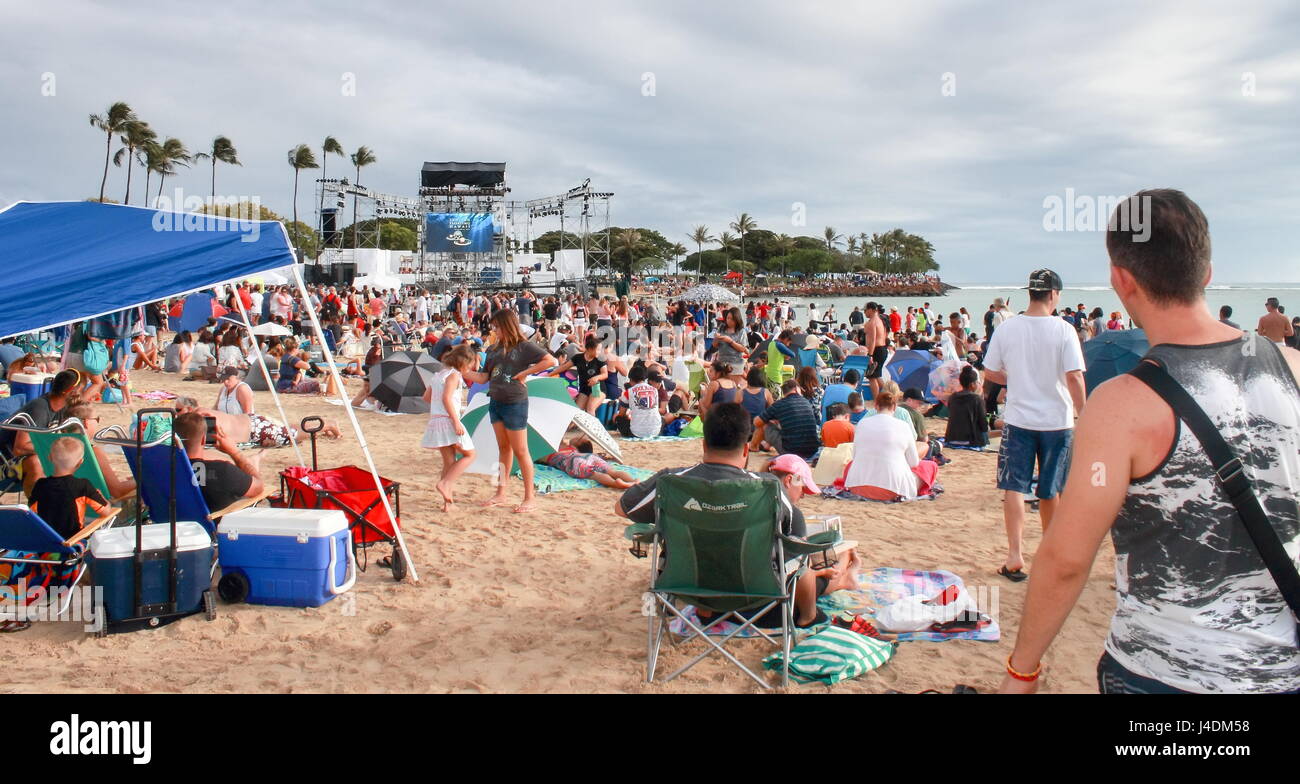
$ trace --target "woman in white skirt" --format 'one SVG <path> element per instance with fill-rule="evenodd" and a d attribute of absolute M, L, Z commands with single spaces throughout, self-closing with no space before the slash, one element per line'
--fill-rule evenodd
<path fill-rule="evenodd" d="M 421 443 L 421 447 L 440 450 L 443 462 L 443 470 L 436 487 L 444 502 L 443 512 L 451 511 L 454 501 L 451 485 L 468 469 L 474 454 L 474 444 L 461 420 L 461 391 L 464 387 L 460 371 L 477 369 L 478 355 L 466 342 L 446 351 L 442 358 L 444 369 L 435 374 L 432 384 L 424 391 L 424 400 L 430 404 L 430 417 Z M 456 452 L 464 456 L 458 460 Z"/>

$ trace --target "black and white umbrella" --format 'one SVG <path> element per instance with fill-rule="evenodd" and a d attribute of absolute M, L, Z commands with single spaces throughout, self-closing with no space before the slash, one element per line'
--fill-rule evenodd
<path fill-rule="evenodd" d="M 737 294 L 721 286 L 710 284 L 699 284 L 680 294 L 677 299 L 688 302 L 726 302 L 737 303 L 741 300 Z"/>
<path fill-rule="evenodd" d="M 443 369 L 443 365 L 424 351 L 396 351 L 370 369 L 370 394 L 390 411 L 401 413 L 429 413 L 429 404 L 423 400 L 423 394 L 432 382 L 434 374 Z"/>

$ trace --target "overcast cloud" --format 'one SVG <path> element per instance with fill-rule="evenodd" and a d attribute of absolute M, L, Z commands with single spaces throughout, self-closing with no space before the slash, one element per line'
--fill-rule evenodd
<path fill-rule="evenodd" d="M 1211 219 L 1218 282 L 1299 281 L 1300 161 L 1297 157 L 1300 9 L 1289 3 L 938 3 L 642 2 L 310 3 L 229 1 L 215 4 L 58 2 L 10 4 L 0 60 L 0 201 L 76 199 L 97 195 L 105 147 L 86 117 L 124 99 L 158 131 L 201 151 L 217 133 L 233 139 L 244 166 L 218 168 L 218 193 L 255 196 L 282 215 L 291 214 L 292 172 L 284 160 L 289 147 L 335 135 L 349 151 L 367 144 L 379 158 L 361 180 L 377 190 L 414 196 L 424 160 L 506 160 L 513 198 L 528 199 L 565 191 L 588 176 L 599 189 L 614 191 L 613 223 L 651 227 L 680 242 L 695 223 L 720 231 L 743 210 L 772 231 L 819 236 L 826 225 L 851 234 L 901 227 L 932 240 L 945 278 L 959 282 L 1009 282 L 1044 264 L 1059 269 L 1068 284 L 1105 280 L 1105 255 L 1100 233 L 1044 231 L 1044 198 L 1053 195 L 1119 196 L 1143 187 L 1174 186 L 1189 192 Z M 207 194 L 209 170 L 203 164 L 173 181 L 193 193 Z M 125 173 L 112 169 L 108 196 L 121 200 Z M 807 227 L 791 226 L 792 203 L 807 207 Z M 311 186 L 305 177 L 299 215 L 311 215 Z M 356 95 L 343 95 L 344 73 L 355 74 Z M 329 171 L 342 176 L 349 164 L 332 156 Z M 41 94 L 52 73 L 56 94 Z"/>

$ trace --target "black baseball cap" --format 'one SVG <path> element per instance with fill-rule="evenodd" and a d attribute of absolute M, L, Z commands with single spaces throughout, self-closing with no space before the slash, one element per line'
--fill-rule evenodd
<path fill-rule="evenodd" d="M 1050 269 L 1043 268 L 1032 272 L 1029 279 L 1029 284 L 1026 288 L 1032 291 L 1060 291 L 1063 287 L 1062 281 L 1059 275 Z"/>
<path fill-rule="evenodd" d="M 911 387 L 903 391 L 902 395 L 904 400 L 912 400 L 923 401 L 925 400 L 923 392 L 919 389 L 914 387 Z"/>

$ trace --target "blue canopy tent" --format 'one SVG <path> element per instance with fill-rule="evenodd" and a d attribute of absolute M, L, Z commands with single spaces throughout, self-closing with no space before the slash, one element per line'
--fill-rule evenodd
<path fill-rule="evenodd" d="M 1106 330 L 1082 344 L 1085 363 L 1085 385 L 1088 396 L 1099 385 L 1112 377 L 1126 373 L 1135 368 L 1150 347 L 1143 329 L 1132 329 L 1128 330 Z"/>
<path fill-rule="evenodd" d="M 66 325 L 150 303 L 168 297 L 184 295 L 294 264 L 294 255 L 285 229 L 281 222 L 232 218 L 84 201 L 48 202 L 17 202 L 0 211 L 0 260 L 5 272 L 4 286 L 0 286 L 0 338 Z M 395 519 L 352 407 L 344 404 L 388 515 Z M 397 539 L 414 580 L 418 579 L 399 529 Z M 337 389 L 344 389 L 327 349 L 327 358 Z M 319 339 L 323 331 L 313 310 L 306 310 Z M 301 296 L 307 296 L 300 271 L 292 268 Z"/>
<path fill-rule="evenodd" d="M 176 332 L 184 331 L 197 332 L 207 325 L 208 320 L 214 317 L 214 307 L 217 303 L 214 295 L 209 292 L 197 292 L 187 296 L 183 303 L 181 314 L 177 317 L 169 318 L 168 324 Z"/>

